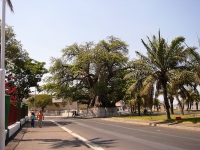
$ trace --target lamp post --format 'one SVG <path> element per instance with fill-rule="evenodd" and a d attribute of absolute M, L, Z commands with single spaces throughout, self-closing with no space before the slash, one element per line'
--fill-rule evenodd
<path fill-rule="evenodd" d="M 36 108 L 35 104 L 36 98 L 36 87 L 35 85 L 35 89 L 34 102 L 34 113 L 36 113 Z"/>
<path fill-rule="evenodd" d="M 35 106 L 36 100 L 36 92 L 37 88 L 36 87 L 37 85 L 36 86 L 35 84 L 35 88 L 34 101 L 34 112 L 36 112 L 36 104 Z M 37 84 L 38 81 L 39 83 L 41 80 L 41 75 L 36 75 L 35 78 L 37 80 L 36 83 Z"/>
<path fill-rule="evenodd" d="M 0 78 L 0 150 L 4 150 L 5 148 L 5 70 L 4 66 L 5 52 L 5 5 L 6 1 L 4 0 L 2 0 L 2 18 L 1 22 L 2 20 L 1 29 L 1 61 Z"/>

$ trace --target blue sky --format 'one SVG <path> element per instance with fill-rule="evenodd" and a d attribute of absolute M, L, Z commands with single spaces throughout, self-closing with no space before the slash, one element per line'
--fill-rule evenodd
<path fill-rule="evenodd" d="M 139 51 L 145 54 L 146 51 L 141 42 L 141 38 L 146 40 L 146 36 L 157 35 L 159 28 L 161 31 L 162 36 L 170 41 L 177 36 L 184 36 L 186 39 L 186 43 L 190 46 L 198 46 L 197 33 L 200 37 L 200 0 L 12 0 L 15 12 L 11 13 L 8 7 L 6 7 L 6 23 L 11 26 L 12 26 L 17 36 L 16 38 L 23 44 L 23 48 L 29 53 L 30 57 L 38 61 L 46 62 L 47 69 L 50 65 L 50 57 L 59 57 L 62 55 L 61 50 L 67 46 L 76 42 L 80 44 L 91 41 L 97 42 L 107 37 L 112 35 L 119 38 L 124 41 L 129 45 L 129 55 L 131 59 L 136 58 L 135 51 Z"/>

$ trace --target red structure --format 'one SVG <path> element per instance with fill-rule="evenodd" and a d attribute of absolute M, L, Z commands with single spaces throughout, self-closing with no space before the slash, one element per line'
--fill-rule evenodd
<path fill-rule="evenodd" d="M 15 105 L 17 101 L 18 96 L 17 98 L 17 88 L 14 86 L 15 85 L 10 83 L 12 82 L 8 82 L 11 80 L 15 78 L 13 76 L 9 76 L 8 79 L 9 81 L 7 82 L 5 82 L 6 95 L 7 94 L 11 96 L 10 101 L 14 103 Z"/>
<path fill-rule="evenodd" d="M 8 126 L 13 124 L 18 121 L 18 110 L 17 106 L 16 106 L 12 104 L 10 104 L 9 114 L 8 119 Z"/>
<path fill-rule="evenodd" d="M 14 84 L 14 82 L 12 80 L 15 78 L 12 76 L 8 76 L 7 80 L 9 81 L 5 82 L 5 93 L 8 95 L 10 95 L 10 102 L 8 107 L 7 108 L 9 113 L 8 114 L 5 119 L 9 120 L 8 121 L 8 126 L 13 124 L 21 119 L 22 118 L 26 116 L 24 115 L 26 110 L 25 110 L 23 106 L 23 108 L 19 107 L 17 107 L 17 100 L 18 98 L 17 93 L 18 95 L 17 89 Z M 20 104 L 21 106 L 21 103 Z"/>

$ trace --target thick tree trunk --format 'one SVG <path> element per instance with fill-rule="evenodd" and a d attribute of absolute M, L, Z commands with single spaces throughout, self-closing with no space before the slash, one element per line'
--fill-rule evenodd
<path fill-rule="evenodd" d="M 96 95 L 95 97 L 94 95 L 94 99 L 93 97 L 90 103 L 90 107 L 105 107 L 110 108 L 111 107 L 111 103 L 112 102 L 108 101 L 108 97 L 105 95 Z"/>
<path fill-rule="evenodd" d="M 96 100 L 95 97 L 97 96 L 92 96 L 91 98 L 90 96 L 90 101 L 89 105 L 90 109 L 92 107 L 94 107 L 96 101 L 94 100 Z"/>
<path fill-rule="evenodd" d="M 96 96 L 95 99 L 94 107 L 101 107 L 101 100 L 99 96 Z"/>

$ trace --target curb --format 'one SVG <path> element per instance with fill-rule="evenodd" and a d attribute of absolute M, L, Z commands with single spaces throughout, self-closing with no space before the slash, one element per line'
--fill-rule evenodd
<path fill-rule="evenodd" d="M 196 127 L 180 126 L 175 125 L 171 125 L 165 124 L 167 125 L 161 124 L 156 124 L 156 126 L 160 127 L 164 127 L 177 129 L 186 130 L 196 131 L 200 131 L 200 128 Z"/>

